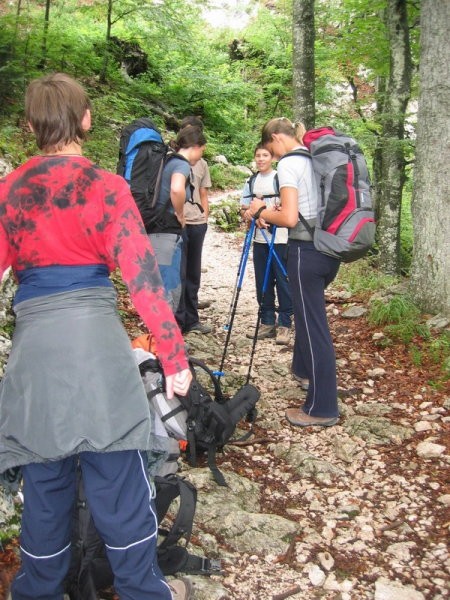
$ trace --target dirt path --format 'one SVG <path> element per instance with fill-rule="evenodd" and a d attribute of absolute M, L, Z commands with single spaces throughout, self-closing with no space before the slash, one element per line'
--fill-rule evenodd
<path fill-rule="evenodd" d="M 436 390 L 427 381 L 434 374 L 412 364 L 408 350 L 401 346 L 383 347 L 376 342 L 378 332 L 368 326 L 365 317 L 349 319 L 342 316 L 345 310 L 357 301 L 346 296 L 337 286 L 328 292 L 329 319 L 336 347 L 342 418 L 337 426 L 325 429 L 297 429 L 290 427 L 284 418 L 285 407 L 298 405 L 302 393 L 289 374 L 292 348 L 276 346 L 273 339 L 258 342 L 251 379 L 262 391 L 256 439 L 248 448 L 227 451 L 221 465 L 261 484 L 264 491 L 263 512 L 286 517 L 298 522 L 298 533 L 292 540 L 284 556 L 266 556 L 260 552 L 242 554 L 238 568 L 231 567 L 223 583 L 234 600 L 271 599 L 298 586 L 300 591 L 291 597 L 306 599 L 312 598 L 398 600 L 440 599 L 449 597 L 450 560 L 447 546 L 450 523 L 449 452 L 449 389 Z M 213 363 L 220 359 L 226 334 L 222 326 L 226 323 L 244 238 L 221 233 L 210 227 L 205 242 L 201 299 L 213 302 L 201 315 L 215 328 L 206 345 L 190 335 L 194 348 Z M 225 366 L 233 388 L 235 374 L 245 379 L 251 346 L 246 334 L 255 326 L 257 310 L 254 289 L 253 266 L 250 258 L 242 288 Z"/>

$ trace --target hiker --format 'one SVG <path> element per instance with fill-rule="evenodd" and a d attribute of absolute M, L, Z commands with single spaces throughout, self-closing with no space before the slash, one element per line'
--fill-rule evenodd
<path fill-rule="evenodd" d="M 167 600 L 189 597 L 188 583 L 179 579 L 170 588 L 156 564 L 157 522 L 147 466 L 165 453 L 161 438 L 154 436 L 148 402 L 128 337 L 117 313 L 115 289 L 108 275 L 118 266 L 138 312 L 155 337 L 166 378 L 168 395 L 187 393 L 191 378 L 182 337 L 166 299 L 153 250 L 126 182 L 120 177 L 103 170 L 82 156 L 82 144 L 91 125 L 90 101 L 80 84 L 65 74 L 55 73 L 30 82 L 25 97 L 25 115 L 41 152 L 0 181 L 0 274 L 11 266 L 18 283 L 13 306 L 16 317 L 12 348 L 0 390 L 0 473 L 16 466 L 22 467 L 24 500 L 20 544 L 22 565 L 11 587 L 12 600 L 63 600 L 64 582 L 71 558 L 72 519 L 76 494 L 76 469 L 79 462 L 87 498 L 97 530 L 104 540 L 115 579 L 115 587 L 122 600 Z"/>
<path fill-rule="evenodd" d="M 201 334 L 210 333 L 212 329 L 208 324 L 200 322 L 199 309 L 206 304 L 199 305 L 198 295 L 201 281 L 201 274 L 202 252 L 205 236 L 207 231 L 209 210 L 208 190 L 211 186 L 211 182 L 208 163 L 202 157 L 192 166 L 193 202 L 186 202 L 184 206 L 184 214 L 186 225 L 183 231 L 183 241 L 181 265 L 181 276 L 182 288 L 180 301 L 175 315 L 182 332 L 193 332 Z M 190 127 L 196 127 L 203 131 L 203 123 L 200 117 L 188 116 L 181 121 L 181 128 Z"/>
<path fill-rule="evenodd" d="M 272 338 L 276 336 L 276 344 L 288 344 L 290 340 L 292 309 L 292 303 L 289 285 L 286 277 L 277 261 L 272 258 L 266 288 L 263 294 L 263 289 L 272 234 L 270 230 L 265 224 L 258 221 L 253 247 L 253 258 L 258 306 L 261 305 L 261 323 L 258 334 L 258 339 Z M 273 156 L 261 143 L 255 147 L 254 156 L 258 172 L 247 180 L 241 196 L 241 215 L 248 224 L 252 218 L 248 208 L 253 197 L 263 198 L 268 207 L 275 207 L 279 205 L 278 185 L 276 171 L 272 168 Z M 273 249 L 286 271 L 288 229 L 280 227 L 276 229 Z M 279 304 L 277 326 L 275 311 L 275 289 Z M 250 332 L 246 336 L 252 338 L 254 333 Z"/>
<path fill-rule="evenodd" d="M 201 158 L 205 148 L 206 140 L 201 130 L 193 127 L 186 127 L 180 130 L 175 140 L 170 144 L 176 155 L 167 162 L 163 169 L 157 206 L 165 206 L 170 196 L 171 203 L 162 223 L 152 230 L 150 236 L 163 281 L 173 312 L 177 311 L 181 295 L 181 264 L 183 237 L 182 232 L 186 222 L 184 214 L 185 203 L 192 200 L 191 181 L 191 167 L 197 163 Z"/>
<path fill-rule="evenodd" d="M 286 411 L 286 418 L 293 426 L 330 426 L 335 424 L 339 417 L 337 398 L 336 365 L 335 354 L 327 320 L 324 291 L 337 275 L 340 260 L 316 251 L 311 236 L 299 220 L 299 211 L 312 227 L 317 216 L 317 193 L 311 161 L 307 156 L 287 156 L 277 163 L 280 192 L 280 205 L 277 209 L 267 208 L 265 201 L 255 198 L 250 205 L 250 213 L 253 217 L 275 225 L 289 227 L 288 254 L 288 271 L 294 310 L 295 338 L 292 368 L 293 375 L 307 391 L 305 402 L 301 408 L 291 408 Z M 303 147 L 302 140 L 306 131 L 303 123 L 293 123 L 285 117 L 269 120 L 263 128 L 261 142 L 278 160 L 295 149 Z"/>

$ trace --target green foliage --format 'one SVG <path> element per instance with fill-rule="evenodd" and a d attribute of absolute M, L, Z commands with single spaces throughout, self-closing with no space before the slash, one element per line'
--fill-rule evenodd
<path fill-rule="evenodd" d="M 368 320 L 372 325 L 380 326 L 384 326 L 384 330 L 388 337 L 406 344 L 412 341 L 413 337 L 419 336 L 425 338 L 429 338 L 430 334 L 427 326 L 420 321 L 421 314 L 419 309 L 407 295 L 396 295 L 388 300 L 377 298 L 371 304 Z"/>
<path fill-rule="evenodd" d="M 245 181 L 247 177 L 240 169 L 232 165 L 226 165 L 219 163 L 210 164 L 210 172 L 212 183 L 214 188 L 224 190 L 243 187 Z"/>
<path fill-rule="evenodd" d="M 241 220 L 239 208 L 239 204 L 234 198 L 229 197 L 221 202 L 212 204 L 210 210 L 211 215 L 215 223 L 221 230 L 229 232 L 239 230 L 241 224 Z"/>
<path fill-rule="evenodd" d="M 440 373 L 436 378 L 435 374 L 429 383 L 438 389 L 443 388 L 450 379 L 450 331 L 446 330 L 435 336 L 431 336 L 422 342 L 420 340 L 409 348 L 409 353 L 413 364 L 418 367 L 423 366 L 438 366 Z"/>
<path fill-rule="evenodd" d="M 366 258 L 347 264 L 342 264 L 339 270 L 335 285 L 340 285 L 346 288 L 354 294 L 365 298 L 375 291 L 380 291 L 388 289 L 398 282 L 397 278 L 384 274 L 379 271 L 371 264 L 372 258 L 367 256 Z"/>

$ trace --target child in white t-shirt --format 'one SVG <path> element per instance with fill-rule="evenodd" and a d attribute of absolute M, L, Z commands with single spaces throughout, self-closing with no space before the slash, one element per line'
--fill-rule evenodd
<path fill-rule="evenodd" d="M 253 256 L 258 304 L 261 306 L 261 322 L 258 334 L 258 339 L 276 337 L 276 344 L 289 344 L 290 336 L 292 309 L 292 303 L 289 285 L 286 277 L 274 256 L 271 261 L 271 267 L 265 292 L 263 294 L 263 287 L 267 262 L 269 254 L 269 247 L 272 237 L 271 229 L 262 221 L 258 219 L 253 248 Z M 254 197 L 264 198 L 266 206 L 275 207 L 279 204 L 279 196 L 277 174 L 272 165 L 273 155 L 266 149 L 259 144 L 255 149 L 254 156 L 258 172 L 250 177 L 245 184 L 241 198 L 241 215 L 246 222 L 252 218 L 247 208 Z M 282 264 L 286 273 L 288 229 L 284 228 L 277 228 L 275 235 L 274 251 Z M 278 319 L 276 319 L 275 298 L 275 289 L 278 300 Z M 248 333 L 248 337 L 253 337 L 253 333 Z"/>

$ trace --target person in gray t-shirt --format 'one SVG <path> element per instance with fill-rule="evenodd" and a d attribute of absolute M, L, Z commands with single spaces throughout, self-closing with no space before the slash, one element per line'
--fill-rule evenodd
<path fill-rule="evenodd" d="M 185 202 L 191 199 L 191 166 L 195 165 L 202 156 L 206 144 L 206 140 L 201 130 L 191 127 L 187 127 L 179 131 L 176 139 L 171 145 L 176 153 L 167 162 L 163 170 L 158 205 L 170 205 L 151 233 L 150 237 L 155 253 L 161 275 L 168 298 L 174 314 L 177 310 L 181 295 L 181 268 L 182 246 L 183 242 L 182 231 L 185 224 L 184 210 Z"/>

